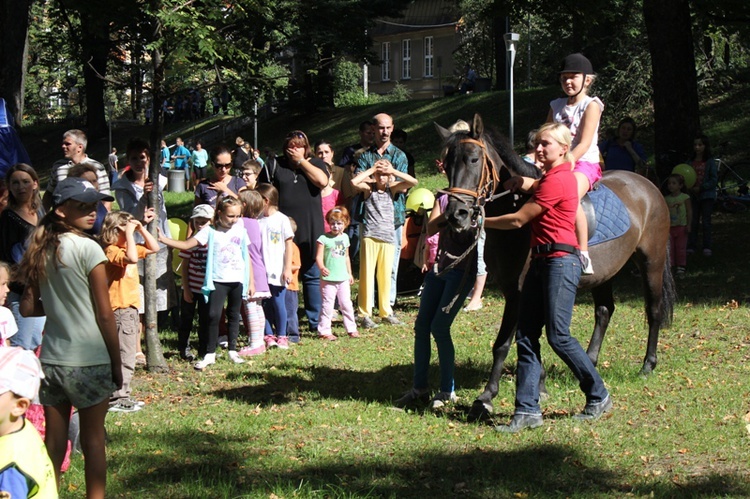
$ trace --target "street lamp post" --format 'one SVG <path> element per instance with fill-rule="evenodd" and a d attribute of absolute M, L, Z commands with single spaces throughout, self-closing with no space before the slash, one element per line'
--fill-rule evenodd
<path fill-rule="evenodd" d="M 106 101 L 105 105 L 107 113 L 108 129 L 109 141 L 109 148 L 107 154 L 110 154 L 112 150 L 112 114 L 114 102 L 110 101 Z"/>
<path fill-rule="evenodd" d="M 509 139 L 512 147 L 514 143 L 514 77 L 514 64 L 516 52 L 516 46 L 520 39 L 520 35 L 516 33 L 505 33 L 504 38 L 506 49 L 506 61 L 509 66 L 509 84 L 510 106 L 509 135 Z"/>

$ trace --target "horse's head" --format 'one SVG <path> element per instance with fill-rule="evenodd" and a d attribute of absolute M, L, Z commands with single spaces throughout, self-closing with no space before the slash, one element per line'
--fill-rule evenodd
<path fill-rule="evenodd" d="M 454 232 L 464 232 L 475 226 L 480 211 L 480 207 L 498 186 L 499 180 L 498 169 L 500 160 L 491 145 L 486 142 L 484 135 L 484 127 L 481 117 L 476 113 L 471 128 L 464 121 L 459 121 L 448 130 L 435 124 L 437 130 L 444 142 L 442 157 L 443 166 L 449 181 L 449 187 L 446 191 L 450 197 L 445 213 L 446 220 Z"/>

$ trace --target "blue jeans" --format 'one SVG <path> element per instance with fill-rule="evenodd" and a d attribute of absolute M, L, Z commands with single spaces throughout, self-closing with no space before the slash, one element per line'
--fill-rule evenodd
<path fill-rule="evenodd" d="M 581 274 L 579 256 L 570 254 L 562 257 L 533 259 L 523 285 L 519 323 L 516 336 L 518 354 L 515 414 L 541 414 L 539 403 L 539 383 L 541 372 L 540 338 L 543 325 L 546 329 L 547 339 L 554 352 L 564 361 L 579 381 L 579 386 L 586 396 L 587 403 L 596 403 L 604 400 L 608 393 L 601 378 L 593 364 L 577 340 L 570 335 L 570 327 L 577 289 Z"/>
<path fill-rule="evenodd" d="M 305 312 L 309 324 L 310 330 L 317 333 L 317 329 L 320 313 L 322 306 L 322 297 L 320 289 L 320 271 L 314 260 L 306 262 L 303 255 L 299 277 L 302 285 L 303 297 Z"/>
<path fill-rule="evenodd" d="M 428 372 L 431 354 L 430 333 L 434 337 L 438 352 L 440 372 L 440 392 L 454 392 L 455 351 L 450 332 L 451 325 L 475 281 L 475 275 L 468 275 L 464 279 L 464 271 L 454 269 L 439 277 L 431 270 L 425 276 L 418 314 L 415 323 L 414 358 L 414 388 L 420 390 L 428 389 Z M 443 310 L 458 293 L 458 297 L 448 313 Z"/>
<path fill-rule="evenodd" d="M 11 346 L 17 346 L 27 350 L 35 350 L 42 342 L 42 334 L 46 321 L 46 317 L 23 317 L 20 312 L 20 303 L 21 295 L 13 292 L 9 292 L 6 299 L 6 305 L 12 312 L 19 331 L 8 340 Z"/>
<path fill-rule="evenodd" d="M 354 265 L 355 259 L 359 252 L 360 246 L 360 224 L 356 222 L 353 222 L 347 227 L 346 232 L 349 237 L 350 241 L 349 252 L 350 261 L 353 269 L 359 267 Z"/>
<path fill-rule="evenodd" d="M 288 338 L 296 338 L 298 341 L 300 337 L 299 328 L 298 309 L 299 303 L 298 296 L 298 292 L 287 289 L 285 293 L 285 306 L 287 314 L 287 327 L 286 329 Z"/>
<path fill-rule="evenodd" d="M 282 286 L 269 285 L 271 297 L 264 300 L 263 308 L 266 319 L 265 336 L 273 336 L 275 328 L 276 336 L 282 337 L 287 335 L 287 324 L 286 293 L 286 288 Z M 273 329 L 270 322 L 273 321 Z"/>

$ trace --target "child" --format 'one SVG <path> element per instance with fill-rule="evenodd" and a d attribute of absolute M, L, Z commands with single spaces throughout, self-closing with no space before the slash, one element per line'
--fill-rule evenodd
<path fill-rule="evenodd" d="M 242 173 L 241 175 L 246 184 L 246 185 L 241 191 L 246 189 L 253 190 L 256 188 L 258 175 L 260 172 L 262 167 L 259 161 L 253 159 L 245 161 L 242 165 Z"/>
<path fill-rule="evenodd" d="M 32 424 L 26 422 L 24 415 L 39 391 L 40 381 L 44 377 L 39 361 L 34 354 L 19 347 L 0 347 L 0 497 L 15 498 L 38 497 L 57 497 L 57 486 L 51 461 L 38 432 Z"/>
<path fill-rule="evenodd" d="M 53 195 L 53 208 L 41 221 L 34 233 L 21 263 L 21 271 L 27 282 L 21 302 L 21 313 L 25 316 L 47 316 L 40 358 L 46 381 L 40 392 L 40 400 L 44 407 L 46 426 L 45 442 L 58 481 L 67 447 L 71 406 L 77 407 L 81 420 L 81 440 L 83 448 L 87 497 L 104 497 L 106 487 L 105 420 L 111 394 L 123 385 L 119 343 L 114 315 L 110 303 L 105 266 L 107 259 L 100 245 L 83 232 L 93 226 L 96 216 L 96 206 L 99 201 L 113 201 L 113 197 L 100 193 L 91 183 L 69 176 L 58 184 Z"/>
<path fill-rule="evenodd" d="M 689 224 L 692 219 L 692 213 L 690 196 L 686 192 L 683 175 L 673 174 L 667 178 L 667 186 L 668 194 L 664 196 L 670 211 L 670 245 L 671 265 L 676 267 L 676 275 L 683 278 L 686 271 L 686 259 L 688 235 L 692 230 Z"/>
<path fill-rule="evenodd" d="M 217 202 L 213 225 L 204 226 L 199 232 L 185 241 L 175 241 L 160 234 L 159 241 L 168 246 L 182 250 L 189 250 L 201 245 L 208 245 L 206 269 L 202 292 L 207 303 L 209 312 L 208 341 L 205 354 L 202 359 L 194 365 L 195 370 L 202 371 L 216 362 L 216 351 L 219 334 L 219 326 L 225 301 L 227 302 L 226 313 L 228 325 L 228 347 L 230 360 L 237 364 L 245 362 L 237 353 L 237 340 L 239 329 L 240 309 L 242 305 L 242 299 L 254 294 L 253 277 L 248 248 L 250 244 L 244 225 L 240 223 L 242 204 L 237 198 L 226 197 Z"/>
<path fill-rule="evenodd" d="M 143 404 L 130 398 L 131 390 L 130 384 L 135 370 L 135 357 L 140 323 L 138 310 L 140 306 L 139 277 L 136 263 L 148 255 L 159 251 L 158 243 L 145 227 L 129 213 L 120 211 L 112 211 L 105 217 L 100 239 L 108 261 L 105 267 L 109 288 L 109 298 L 115 318 L 119 340 L 123 380 L 122 387 L 111 395 L 109 410 L 113 412 L 135 412 L 141 409 Z M 140 234 L 146 244 L 135 244 L 135 232 Z M 154 218 L 153 212 L 147 212 L 143 222 L 147 224 Z"/>
<path fill-rule="evenodd" d="M 243 216 L 242 220 L 250 242 L 250 260 L 253 267 L 255 294 L 243 301 L 242 316 L 248 338 L 248 345 L 239 351 L 239 355 L 244 357 L 258 355 L 264 353 L 266 349 L 264 341 L 265 315 L 262 305 L 262 300 L 271 296 L 266 277 L 266 271 L 263 259 L 263 251 L 261 231 L 257 218 L 263 212 L 264 204 L 262 196 L 256 191 L 247 189 L 239 193 L 239 198 L 243 205 Z"/>
<path fill-rule="evenodd" d="M 11 269 L 7 263 L 0 261 L 0 347 L 9 346 L 7 340 L 18 332 L 18 328 L 12 313 L 10 309 L 4 306 L 9 290 L 10 275 Z"/>
<path fill-rule="evenodd" d="M 68 172 L 68 176 L 81 178 L 91 183 L 95 188 L 99 188 L 97 167 L 91 163 L 80 163 L 71 167 Z M 97 217 L 94 225 L 91 230 L 85 232 L 91 235 L 99 235 L 105 218 L 109 212 L 107 208 L 102 202 L 97 205 Z"/>
<path fill-rule="evenodd" d="M 298 294 L 300 290 L 299 285 L 299 271 L 301 267 L 301 259 L 300 250 L 296 243 L 292 242 L 292 257 L 291 262 L 292 274 L 292 278 L 286 287 L 285 307 L 287 312 L 287 333 L 288 341 L 296 344 L 300 342 L 299 321 L 298 317 L 299 299 Z M 296 221 L 292 217 L 288 217 L 293 231 L 296 235 L 297 227 Z"/>
<path fill-rule="evenodd" d="M 358 299 L 358 310 L 363 328 L 370 329 L 377 327 L 371 318 L 371 310 L 373 299 L 374 281 L 377 274 L 378 288 L 379 314 L 383 322 L 395 325 L 402 324 L 394 315 L 390 303 L 391 274 L 395 249 L 394 232 L 393 228 L 394 212 L 393 196 L 417 185 L 417 181 L 414 177 L 394 169 L 388 160 L 383 159 L 375 162 L 374 166 L 354 176 L 351 183 L 365 194 L 365 208 L 362 243 L 360 259 L 360 285 Z M 368 178 L 374 176 L 374 183 L 371 188 Z M 399 181 L 391 181 L 394 175 L 401 177 Z"/>
<path fill-rule="evenodd" d="M 208 249 L 207 245 L 199 245 L 191 250 L 181 250 L 179 256 L 182 260 L 181 270 L 183 295 L 181 307 L 181 322 L 178 334 L 178 351 L 181 359 L 191 362 L 194 360 L 189 344 L 189 337 L 193 325 L 196 307 L 198 311 L 198 354 L 202 359 L 207 352 L 209 315 L 208 307 L 201 290 L 205 280 L 206 266 Z M 207 204 L 201 204 L 194 207 L 190 219 L 190 226 L 194 235 L 209 224 L 215 215 L 214 208 Z"/>
<path fill-rule="evenodd" d="M 349 238 L 344 232 L 350 221 L 347 209 L 343 206 L 337 206 L 326 213 L 326 220 L 331 229 L 325 234 L 320 236 L 317 241 L 316 261 L 321 273 L 321 285 L 322 305 L 320 319 L 318 326 L 319 338 L 332 341 L 338 339 L 331 333 L 331 324 L 334 311 L 334 304 L 337 299 L 342 314 L 344 324 L 347 334 L 352 338 L 359 337 L 355 320 L 351 298 L 351 286 L 354 280 L 352 274 L 348 251 L 349 245 Z"/>
<path fill-rule="evenodd" d="M 688 244 L 688 254 L 694 253 L 697 248 L 698 228 L 702 220 L 703 240 L 703 255 L 708 257 L 712 256 L 712 227 L 711 218 L 714 204 L 717 197 L 718 169 L 716 160 L 712 157 L 710 143 L 706 135 L 698 135 L 694 141 L 694 152 L 691 164 L 696 173 L 696 180 L 690 191 L 693 209 L 691 227 Z"/>
<path fill-rule="evenodd" d="M 605 106 L 598 97 L 587 96 L 588 90 L 595 78 L 591 62 L 579 52 L 566 57 L 560 75 L 560 81 L 565 97 L 551 101 L 547 122 L 561 123 L 568 127 L 573 137 L 571 152 L 576 163 L 573 169 L 578 185 L 579 201 L 602 176 L 599 160 L 598 137 L 599 122 Z M 579 244 L 584 275 L 592 275 L 593 271 L 588 252 L 588 226 L 583 210 L 579 208 L 576 218 L 576 232 Z"/>
<path fill-rule="evenodd" d="M 264 308 L 266 319 L 265 342 L 267 348 L 276 347 L 283 349 L 289 349 L 287 334 L 287 314 L 285 300 L 286 285 L 290 284 L 292 277 L 291 261 L 293 249 L 293 240 L 294 234 L 288 217 L 278 210 L 278 191 L 270 184 L 258 184 L 257 190 L 264 200 L 264 216 L 259 220 L 263 242 L 263 257 L 271 297 L 264 302 Z M 277 336 L 273 335 L 272 322 Z"/>

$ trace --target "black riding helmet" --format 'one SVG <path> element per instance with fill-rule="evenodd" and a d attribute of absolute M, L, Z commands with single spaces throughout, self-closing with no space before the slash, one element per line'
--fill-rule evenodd
<path fill-rule="evenodd" d="M 562 68 L 559 72 L 559 74 L 568 73 L 583 73 L 584 84 L 576 95 L 578 95 L 584 88 L 586 75 L 594 75 L 593 67 L 589 59 L 579 52 L 566 56 L 563 62 Z"/>

